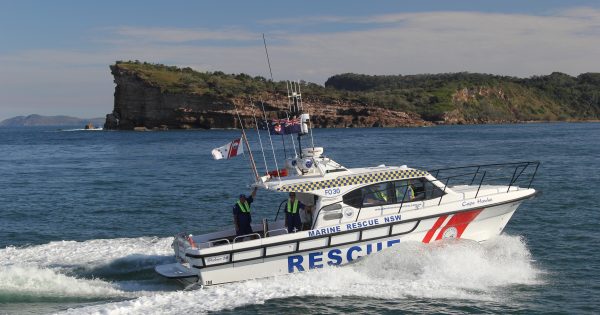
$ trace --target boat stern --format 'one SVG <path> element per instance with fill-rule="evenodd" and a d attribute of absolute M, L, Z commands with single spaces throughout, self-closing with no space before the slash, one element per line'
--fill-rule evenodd
<path fill-rule="evenodd" d="M 188 267 L 181 263 L 178 262 L 169 264 L 159 265 L 155 267 L 155 271 L 160 275 L 166 278 L 178 281 L 186 286 L 190 284 L 197 283 L 199 279 L 198 274 Z"/>
<path fill-rule="evenodd" d="M 195 244 L 192 238 L 183 233 L 175 235 L 172 245 L 177 262 L 173 263 L 155 266 L 155 272 L 164 277 L 170 279 L 175 280 L 186 286 L 198 282 L 200 278 L 199 273 L 191 267 L 191 265 L 186 256 L 186 251 L 189 249 L 195 248 Z"/>

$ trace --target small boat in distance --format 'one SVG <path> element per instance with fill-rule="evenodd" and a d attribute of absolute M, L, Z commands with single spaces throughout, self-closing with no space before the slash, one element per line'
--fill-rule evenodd
<path fill-rule="evenodd" d="M 299 87 L 288 94 L 291 101 L 288 120 L 277 120 L 270 131 L 285 135 L 288 125 L 300 124 L 297 136 L 298 154 L 283 161 L 284 168 L 261 176 L 257 175 L 252 187 L 282 194 L 283 199 L 273 221 L 266 221 L 252 226 L 254 233 L 238 236 L 233 228 L 201 235 L 182 233 L 176 235 L 172 244 L 177 262 L 156 266 L 154 270 L 165 277 L 177 280 L 186 285 L 195 284 L 206 286 L 288 274 L 322 268 L 341 266 L 399 243 L 409 241 L 428 243 L 446 239 L 467 239 L 483 242 L 500 234 L 522 201 L 535 197 L 537 192 L 531 185 L 539 166 L 539 162 L 520 162 L 500 164 L 476 165 L 430 170 L 412 168 L 405 165 L 395 166 L 384 165 L 356 168 L 347 168 L 326 156 L 322 147 L 310 146 L 303 148 L 301 138 L 310 134 L 310 116 L 302 111 Z M 281 212 L 290 211 L 287 197 L 288 193 L 295 193 L 295 198 L 312 210 L 312 218 L 303 224 L 308 227 L 291 232 L 287 229 Z"/>
<path fill-rule="evenodd" d="M 84 130 L 103 130 L 103 128 L 101 127 L 96 128 L 93 124 L 92 122 L 89 122 L 85 125 Z"/>

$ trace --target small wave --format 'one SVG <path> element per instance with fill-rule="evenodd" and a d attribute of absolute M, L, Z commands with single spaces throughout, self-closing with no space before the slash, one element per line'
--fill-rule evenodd
<path fill-rule="evenodd" d="M 8 247 L 0 250 L 0 266 L 15 265 L 33 265 L 46 267 L 70 269 L 79 268 L 91 270 L 112 264 L 118 260 L 124 261 L 136 268 L 142 266 L 153 266 L 158 261 L 172 255 L 170 244 L 173 238 L 141 237 L 139 238 L 97 239 L 80 242 L 76 241 L 56 241 L 41 245 L 21 247 Z"/>
<path fill-rule="evenodd" d="M 502 290 L 515 285 L 532 285 L 541 284 L 540 273 L 532 263 L 531 256 L 523 239 L 515 236 L 501 236 L 483 244 L 467 241 L 438 242 L 431 244 L 406 242 L 362 259 L 356 263 L 345 267 L 319 270 L 267 279 L 256 280 L 205 288 L 194 291 L 182 291 L 150 294 L 131 300 L 67 310 L 66 314 L 160 314 L 203 313 L 238 307 L 251 304 L 262 304 L 271 299 L 303 296 L 340 297 L 344 296 L 383 299 L 431 298 L 481 300 L 485 301 L 501 299 Z"/>
<path fill-rule="evenodd" d="M 58 131 L 66 132 L 79 131 L 101 131 L 104 129 L 102 128 L 94 128 L 90 129 L 80 128 L 75 128 L 73 129 L 59 129 Z"/>
<path fill-rule="evenodd" d="M 172 238 L 141 237 L 137 238 L 99 239 L 80 242 L 72 241 L 51 242 L 47 244 L 21 247 L 8 247 L 0 250 L 0 281 L 0 300 L 38 302 L 57 299 L 62 300 L 101 299 L 114 293 L 118 296 L 135 297 L 142 295 L 147 291 L 168 290 L 174 287 L 155 274 L 153 269 L 155 265 L 175 261 L 170 246 Z M 66 288 L 70 286 L 75 290 L 71 292 Z M 118 291 L 106 291 L 110 289 Z"/>
<path fill-rule="evenodd" d="M 70 300 L 74 301 L 89 300 L 100 300 L 117 297 L 124 298 L 133 297 L 129 294 L 119 290 L 109 283 L 96 279 L 89 280 L 76 278 L 61 274 L 54 270 L 29 266 L 25 267 L 21 266 L 0 266 L 0 303 L 7 303 L 39 301 L 61 301 Z"/>

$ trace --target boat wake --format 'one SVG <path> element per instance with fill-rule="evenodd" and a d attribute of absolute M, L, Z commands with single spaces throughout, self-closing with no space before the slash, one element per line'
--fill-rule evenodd
<path fill-rule="evenodd" d="M 123 296 L 124 300 L 71 309 L 63 312 L 67 314 L 121 314 L 125 313 L 148 314 L 178 314 L 183 312 L 200 313 L 234 308 L 246 305 L 261 305 L 273 299 L 283 299 L 295 297 L 346 297 L 390 300 L 396 303 L 413 299 L 451 299 L 502 302 L 514 286 L 526 286 L 543 284 L 542 272 L 535 266 L 525 243 L 520 237 L 502 235 L 483 244 L 463 240 L 438 242 L 431 244 L 411 242 L 402 243 L 362 259 L 355 263 L 344 267 L 318 270 L 310 272 L 211 287 L 190 291 L 131 291 L 126 294 L 138 295 L 134 298 Z"/>
<path fill-rule="evenodd" d="M 102 300 L 109 298 L 123 298 L 135 297 L 125 292 L 120 290 L 110 283 L 97 279 L 82 279 L 66 275 L 52 269 L 30 266 L 26 267 L 22 266 L 0 266 L 0 303 L 33 302 L 79 301 Z"/>
<path fill-rule="evenodd" d="M 104 129 L 100 127 L 101 128 L 91 128 L 87 129 L 83 128 L 65 129 L 60 129 L 59 131 L 69 132 L 76 131 L 101 131 Z"/>
<path fill-rule="evenodd" d="M 158 238 L 145 237 L 132 239 L 100 239 L 81 242 L 71 241 L 52 242 L 47 244 L 22 247 L 8 247 L 0 250 L 0 302 L 41 302 L 64 301 L 82 301 L 116 299 L 120 300 L 135 298 L 153 290 L 163 290 L 172 286 L 164 285 L 164 281 L 153 274 L 153 267 L 159 263 L 167 263 L 173 260 L 170 254 L 170 246 L 171 238 Z"/>
<path fill-rule="evenodd" d="M 80 268 L 91 270 L 109 265 L 120 259 L 128 257 L 136 257 L 132 260 L 139 267 L 153 267 L 157 259 L 163 259 L 172 255 L 170 245 L 173 238 L 140 237 L 140 238 L 98 239 L 80 242 L 74 241 L 56 241 L 41 245 L 21 247 L 8 247 L 0 250 L 0 265 L 12 265 L 21 264 L 34 265 L 59 269 L 67 269 Z"/>

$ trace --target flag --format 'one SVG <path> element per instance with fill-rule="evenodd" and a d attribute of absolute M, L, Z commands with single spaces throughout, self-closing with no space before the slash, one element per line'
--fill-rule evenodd
<path fill-rule="evenodd" d="M 281 135 L 285 134 L 284 124 L 280 123 L 280 120 L 270 120 L 269 123 L 269 131 L 271 135 Z"/>
<path fill-rule="evenodd" d="M 227 144 L 223 146 L 213 149 L 211 152 L 215 160 L 224 159 L 228 159 L 234 157 L 243 153 L 243 147 L 241 144 L 241 138 L 238 138 Z"/>
<path fill-rule="evenodd" d="M 285 119 L 276 119 L 269 121 L 269 128 L 270 134 L 275 135 L 281 135 L 299 133 L 301 132 L 301 126 L 299 118 Z"/>
<path fill-rule="evenodd" d="M 287 134 L 292 134 L 299 133 L 301 132 L 301 128 L 300 119 L 298 118 L 294 118 L 292 119 L 288 119 L 286 123 L 285 128 Z"/>

